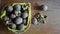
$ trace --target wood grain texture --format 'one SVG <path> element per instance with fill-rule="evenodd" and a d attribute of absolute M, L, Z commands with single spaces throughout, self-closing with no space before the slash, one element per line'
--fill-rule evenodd
<path fill-rule="evenodd" d="M 35 14 L 39 11 L 41 10 L 36 9 L 35 5 L 36 6 L 40 6 L 38 5 L 44 4 L 48 5 L 48 11 L 44 12 L 45 11 L 41 11 L 48 16 L 48 23 L 44 24 L 41 24 L 41 23 L 38 25 L 31 25 L 31 26 L 27 32 L 23 33 L 24 34 L 60 34 L 60 0 L 2 0 L 1 6 L 2 4 L 1 8 L 2 6 L 1 10 L 8 5 L 15 2 L 26 2 L 26 3 L 30 2 L 31 3 L 32 11 L 31 10 L 32 14 L 31 14 L 33 18 L 34 14 Z M 8 30 L 7 29 L 4 25 L 2 21 L 0 19 L 0 34 L 15 34 L 10 31 Z"/>

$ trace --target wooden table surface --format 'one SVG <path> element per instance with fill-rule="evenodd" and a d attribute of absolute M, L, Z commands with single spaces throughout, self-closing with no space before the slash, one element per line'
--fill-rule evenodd
<path fill-rule="evenodd" d="M 34 15 L 34 13 L 35 15 L 38 11 L 42 12 L 48 16 L 48 22 L 45 24 L 38 23 L 40 24 L 38 25 L 31 25 L 31 26 L 27 32 L 23 33 L 24 34 L 60 34 L 60 0 L 2 0 L 1 3 L 2 1 L 1 6 L 1 10 L 6 6 L 9 4 L 16 2 L 26 2 L 26 3 L 30 2 L 31 4 L 31 9 L 32 7 L 31 11 L 32 9 L 31 13 L 32 11 L 32 18 Z M 6 26 L 2 23 L 4 22 L 0 20 L 0 34 L 15 34 L 11 32 L 12 31 L 7 30 Z M 44 4 L 48 5 L 48 11 L 44 11 L 46 12 L 43 11 L 40 11 L 41 10 L 35 9 L 38 7 L 35 7 L 42 4 Z"/>

